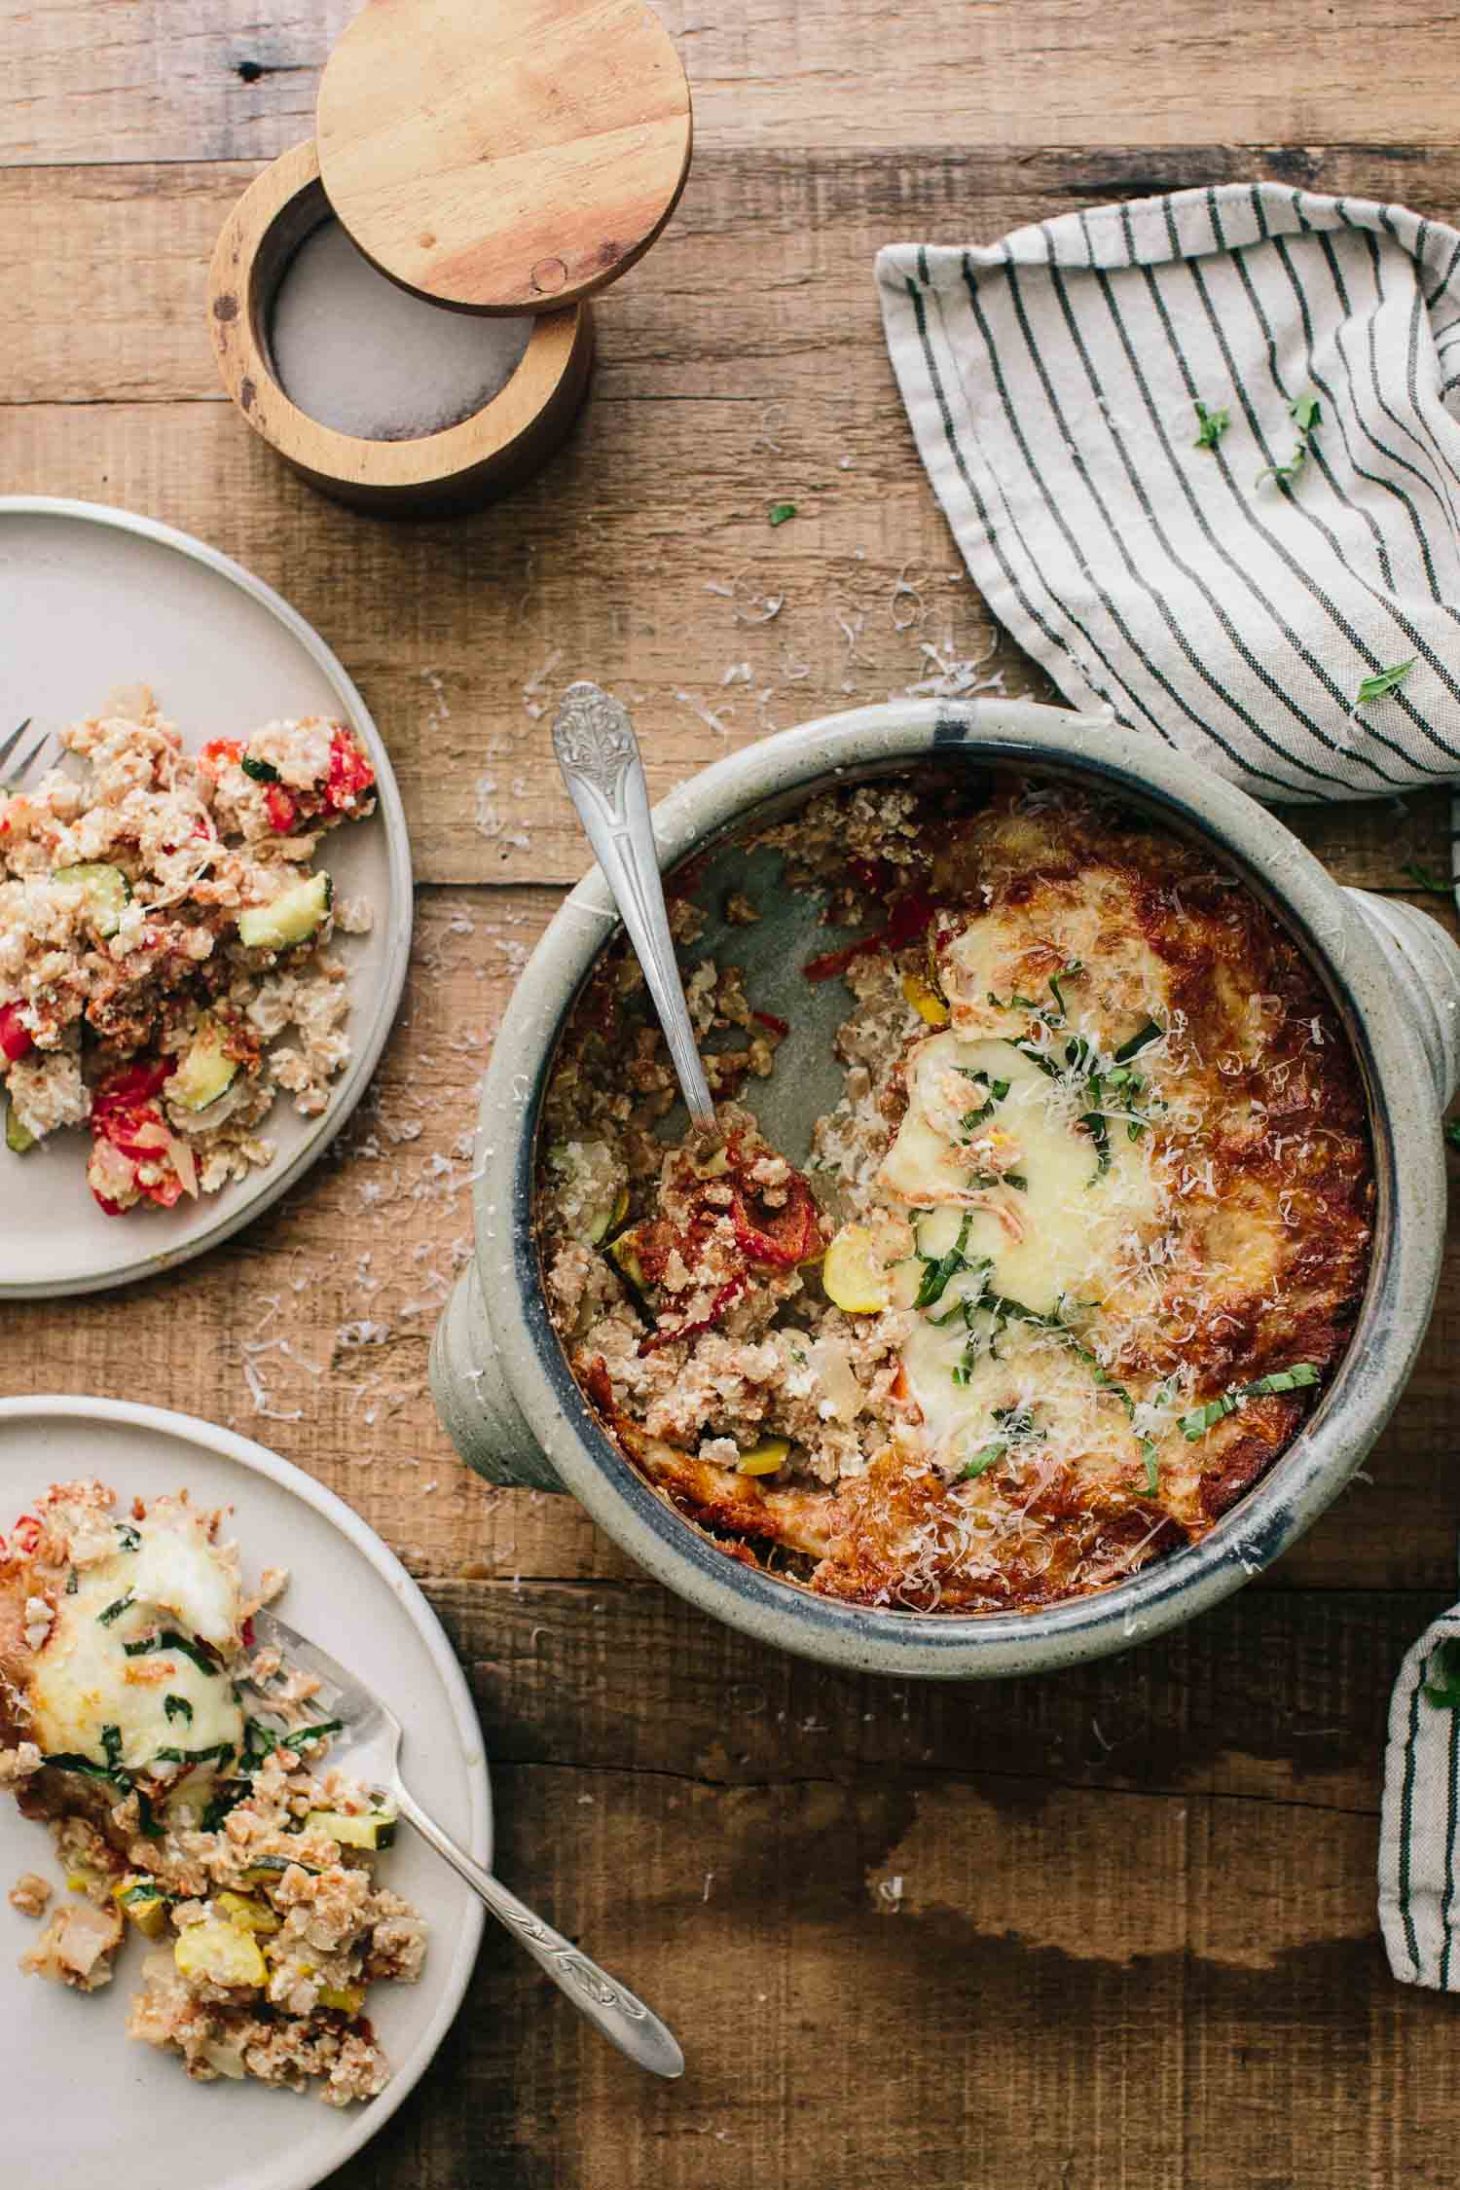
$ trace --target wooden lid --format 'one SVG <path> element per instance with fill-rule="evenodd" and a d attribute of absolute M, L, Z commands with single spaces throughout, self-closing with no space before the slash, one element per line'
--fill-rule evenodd
<path fill-rule="evenodd" d="M 669 36 L 643 0 L 370 0 L 334 48 L 323 74 L 317 113 L 317 142 L 323 183 L 334 210 L 362 251 L 397 282 L 439 301 L 486 313 L 561 309 L 612 281 L 647 250 L 673 211 L 688 171 L 692 132 L 689 86 Z"/>

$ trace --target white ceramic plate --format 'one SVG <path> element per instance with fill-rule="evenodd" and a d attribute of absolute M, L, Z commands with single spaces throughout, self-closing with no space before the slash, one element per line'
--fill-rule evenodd
<path fill-rule="evenodd" d="M 278 1150 L 272 1165 L 206 1199 L 108 1218 L 85 1186 L 86 1135 L 62 1131 L 20 1159 L 0 1150 L 0 1300 L 95 1290 L 155 1273 L 227 1237 L 287 1191 L 339 1131 L 363 1092 L 387 1038 L 406 975 L 413 910 L 408 835 L 388 756 L 354 684 L 317 634 L 270 589 L 227 558 L 183 534 L 119 510 L 58 500 L 0 496 L 0 738 L 27 716 L 48 731 L 97 711 L 112 688 L 143 681 L 192 748 L 219 736 L 240 736 L 276 717 L 324 713 L 350 722 L 368 748 L 380 788 L 376 816 L 333 833 L 322 858 L 343 892 L 369 898 L 376 918 L 370 936 L 339 939 L 350 977 L 352 1058 L 321 1118 L 305 1120 L 281 1097 L 264 1128 Z"/>
<path fill-rule="evenodd" d="M 112 1985 L 88 1998 L 21 1974 L 15 1964 L 38 1930 L 0 1899 L 0 2065 L 7 2094 L 5 2181 L 52 2190 L 155 2190 L 164 2181 L 194 2190 L 310 2190 L 382 2127 L 427 2067 L 463 1997 L 479 1944 L 484 1912 L 451 1870 L 404 1827 L 379 1875 L 418 1906 L 431 1927 L 425 1974 L 416 1986 L 382 1984 L 372 1992 L 370 2011 L 395 2071 L 380 2098 L 342 2113 L 316 2098 L 250 2084 L 190 2082 L 178 2061 L 126 2037 L 124 2022 L 140 1959 L 138 1940 L 126 1943 Z M 7 1529 L 50 1481 L 96 1474 L 126 1499 L 189 1487 L 201 1504 L 231 1503 L 245 1569 L 284 1562 L 292 1575 L 280 1612 L 377 1688 L 405 1722 L 404 1765 L 408 1784 L 447 1830 L 485 1864 L 491 1857 L 490 1792 L 480 1730 L 461 1670 L 427 1601 L 393 1555 L 343 1503 L 296 1468 L 237 1435 L 178 1414 L 92 1398 L 0 1400 L 0 1529 Z M 59 1882 L 49 1835 L 6 1798 L 0 1806 L 0 1890 L 29 1867 Z M 370 1751 L 335 1753 L 370 1778 Z"/>

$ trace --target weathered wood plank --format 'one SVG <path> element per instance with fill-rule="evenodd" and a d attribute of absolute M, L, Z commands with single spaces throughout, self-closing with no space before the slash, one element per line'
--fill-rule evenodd
<path fill-rule="evenodd" d="M 1381 27 L 1361 14 L 1335 14 L 1318 0 L 1277 0 L 1261 9 L 1232 0 L 1214 7 L 1178 0 L 1156 12 L 1127 0 L 1093 11 L 1080 0 L 1026 0 L 1017 8 L 932 0 L 898 19 L 894 38 L 879 0 L 808 0 L 793 10 L 760 0 L 723 12 L 689 0 L 666 0 L 660 10 L 692 78 L 697 137 L 704 145 L 949 145 L 996 141 L 1033 148 L 1330 141 L 1353 133 L 1360 98 L 1364 136 L 1375 144 L 1404 147 L 1450 140 L 1454 116 L 1432 57 L 1455 26 L 1452 10 L 1433 3 L 1394 10 Z M 161 0 L 93 10 L 75 0 L 34 0 L 10 31 L 12 76 L 3 110 L 0 158 L 37 162 L 272 156 L 310 133 L 319 68 L 353 8 L 344 0 L 283 0 L 263 17 L 245 0 Z"/>
<path fill-rule="evenodd" d="M 1426 1591 L 1249 1589 L 1194 1623 L 1120 1655 L 1044 1677 L 988 1684 L 902 1681 L 817 1667 L 742 1637 L 648 1583 L 432 1581 L 426 1585 L 468 1672 L 494 1758 L 516 1764 L 671 1775 L 706 1786 L 739 1787 L 816 1782 L 927 1785 L 967 1779 L 995 1800 L 1005 1779 L 1019 1808 L 1072 1789 L 1229 1799 L 1378 1816 L 1380 1788 L 1376 1767 L 1393 1679 L 1405 1652 L 1447 1598 Z"/>
<path fill-rule="evenodd" d="M 503 1872 L 639 1986 L 681 2030 L 690 2073 L 672 2092 L 625 2073 L 509 1949 L 489 1939 L 470 2006 L 422 2093 L 374 2149 L 336 2179 L 342 2187 L 659 2183 L 732 2190 L 759 2179 L 801 2190 L 895 2173 L 932 2190 L 987 2184 L 1236 2190 L 1389 2190 L 1451 2181 L 1457 2086 L 1449 2003 L 1393 1985 L 1373 1933 L 1374 1804 L 1384 1685 L 1424 1612 L 1412 1601 L 1244 1600 L 1167 1644 L 1053 1680 L 987 1689 L 896 1689 L 827 1676 L 733 1640 L 645 1592 L 451 1590 L 434 1595 L 475 1680 L 501 1798 Z"/>
<path fill-rule="evenodd" d="M 831 147 L 805 152 L 700 149 L 681 206 L 655 250 L 600 302 L 601 394 L 663 401 L 746 395 L 748 365 L 761 402 L 784 402 L 792 393 L 777 377 L 794 372 L 810 383 L 830 370 L 847 416 L 881 399 L 885 371 L 870 264 L 879 245 L 911 235 L 946 241 L 983 240 L 1082 203 L 1258 176 L 1356 195 L 1401 196 L 1441 219 L 1460 197 L 1460 154 L 1450 144 L 1416 151 L 1404 160 L 1371 144 L 1306 151 L 1208 146 L 1077 153 L 983 143 L 975 150 L 936 148 L 916 156 Z M 254 162 L 188 162 L 0 169 L 0 279 L 8 309 L 4 402 L 157 400 L 221 394 L 205 323 L 205 269 L 225 213 L 256 170 Z M 763 473 L 774 473 L 777 453 L 798 464 L 799 413 L 789 409 L 757 447 Z"/>
<path fill-rule="evenodd" d="M 612 396 L 612 366 L 567 450 L 512 502 L 451 525 L 385 525 L 326 503 L 272 461 L 224 403 L 0 406 L 0 472 L 9 488 L 119 503 L 200 533 L 276 584 L 339 652 L 375 712 L 402 778 L 418 875 L 435 882 L 573 880 L 587 864 L 577 824 L 548 760 L 546 711 L 563 683 L 586 673 L 633 702 L 654 795 L 773 729 L 909 691 L 969 688 L 1055 698 L 1042 676 L 995 628 L 964 575 L 915 455 L 879 350 L 880 393 L 850 416 L 834 378 L 806 373 L 783 384 L 794 401 L 795 435 L 761 403 L 718 397 L 672 403 Z M 1441 792 L 1295 816 L 1344 882 L 1383 887 L 1402 883 L 1405 862 L 1446 863 L 1447 804 Z M 768 491 L 800 496 L 805 514 L 772 530 L 765 519 Z M 789 453 L 767 453 L 764 436 L 779 421 Z"/>

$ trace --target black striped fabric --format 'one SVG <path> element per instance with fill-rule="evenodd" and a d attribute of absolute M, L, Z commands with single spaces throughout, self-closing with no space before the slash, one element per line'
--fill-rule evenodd
<path fill-rule="evenodd" d="M 992 609 L 1073 704 L 1156 734 L 1272 801 L 1370 796 L 1460 775 L 1460 233 L 1401 208 L 1261 183 L 1216 187 L 1064 215 L 982 248 L 888 247 L 876 266 L 889 347 L 920 450 L 973 577 Z M 1363 680 L 1413 664 L 1388 693 L 1359 701 Z M 1211 446 L 1198 446 L 1199 406 L 1228 420 Z"/>
<path fill-rule="evenodd" d="M 1390 1704 L 1378 1866 L 1380 1923 L 1393 1975 L 1434 1989 L 1460 1990 L 1460 1954 L 1455 1937 L 1460 1918 L 1460 1712 L 1446 1700 L 1454 1693 L 1454 1676 L 1440 1646 L 1460 1649 L 1460 1606 L 1438 1619 L 1407 1655 Z"/>

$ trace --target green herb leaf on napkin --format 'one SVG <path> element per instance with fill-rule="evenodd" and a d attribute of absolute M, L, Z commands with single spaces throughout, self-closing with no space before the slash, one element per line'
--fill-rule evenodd
<path fill-rule="evenodd" d="M 1416 664 L 1417 657 L 1385 668 L 1361 680 L 1355 699 L 1355 706 L 1365 705 L 1390 693 L 1403 683 Z"/>
<path fill-rule="evenodd" d="M 1270 476 L 1283 483 L 1294 479 L 1305 465 L 1313 433 L 1321 419 L 1321 408 L 1318 398 L 1309 391 L 1289 402 L 1289 412 L 1297 426 L 1299 438 L 1287 463 L 1266 466 L 1257 475 L 1257 485 Z"/>
<path fill-rule="evenodd" d="M 768 512 L 768 522 L 774 528 L 779 526 L 798 515 L 797 504 L 789 501 L 780 501 L 771 505 Z"/>
<path fill-rule="evenodd" d="M 1193 402 L 1199 423 L 1199 431 L 1193 446 L 1199 449 L 1215 449 L 1231 423 L 1229 410 L 1223 407 L 1210 409 L 1198 398 Z"/>

